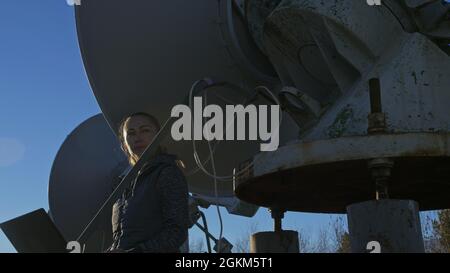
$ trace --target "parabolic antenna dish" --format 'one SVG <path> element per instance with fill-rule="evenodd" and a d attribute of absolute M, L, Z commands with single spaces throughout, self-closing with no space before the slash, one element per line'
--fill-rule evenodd
<path fill-rule="evenodd" d="M 128 163 L 125 156 L 121 150 L 117 139 L 101 114 L 87 120 L 78 126 L 65 140 L 57 154 L 52 167 L 49 184 L 49 203 L 52 219 L 67 241 L 75 241 L 104 202 L 112 192 L 115 183 L 119 180 L 119 176 L 127 169 Z M 111 241 L 111 214 L 112 208 L 106 208 L 102 215 L 96 232 L 86 244 L 86 251 L 98 252 L 106 249 Z"/>
<path fill-rule="evenodd" d="M 225 88 L 217 88 L 208 92 L 208 102 L 221 105 L 243 103 L 255 94 L 253 89 L 261 84 L 272 88 L 279 82 L 270 63 L 254 43 L 248 32 L 245 22 L 234 2 L 230 0 L 213 1 L 209 0 L 198 0 L 194 1 L 174 0 L 155 1 L 141 0 L 128 1 L 116 0 L 83 1 L 75 10 L 79 43 L 86 71 L 93 91 L 103 113 L 111 127 L 117 132 L 120 121 L 129 114 L 142 111 L 154 114 L 162 124 L 169 117 L 173 107 L 183 102 L 194 82 L 206 77 L 235 84 L 249 92 L 236 91 Z M 216 147 L 215 160 L 218 175 L 231 175 L 234 168 L 259 151 L 259 143 L 243 141 L 223 141 Z M 171 137 L 166 146 L 170 152 L 176 154 L 185 163 L 187 171 L 195 169 L 195 165 L 191 143 L 187 141 L 174 142 Z M 210 196 L 214 193 L 214 185 L 211 179 L 199 172 L 188 176 L 189 191 Z M 231 182 L 218 184 L 218 191 L 221 196 L 233 196 L 233 186 Z M 199 153 L 202 160 L 209 156 L 206 142 L 199 142 Z"/>

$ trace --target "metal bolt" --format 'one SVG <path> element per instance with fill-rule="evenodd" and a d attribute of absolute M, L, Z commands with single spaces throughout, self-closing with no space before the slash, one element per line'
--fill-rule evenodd
<path fill-rule="evenodd" d="M 376 158 L 378 159 L 373 159 L 369 161 L 369 167 L 371 174 L 376 186 L 376 200 L 387 199 L 389 198 L 389 194 L 388 190 L 389 186 L 389 181 L 394 163 L 391 159 L 387 158 Z"/>

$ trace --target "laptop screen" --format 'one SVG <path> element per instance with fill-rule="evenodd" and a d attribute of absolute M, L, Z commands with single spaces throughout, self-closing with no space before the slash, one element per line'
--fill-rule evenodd
<path fill-rule="evenodd" d="M 66 247 L 67 243 L 66 241 L 44 209 L 40 209 L 21 216 L 0 224 L 0 227 L 15 248 L 20 253 L 67 253 Z"/>

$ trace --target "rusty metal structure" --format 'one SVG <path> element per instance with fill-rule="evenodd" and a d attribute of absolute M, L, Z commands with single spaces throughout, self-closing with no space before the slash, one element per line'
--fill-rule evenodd
<path fill-rule="evenodd" d="M 255 87 L 263 85 L 277 93 L 284 115 L 280 130 L 281 147 L 277 151 L 259 153 L 254 142 L 222 143 L 214 148 L 219 173 L 240 173 L 232 183 L 218 183 L 218 190 L 221 200 L 226 203 L 236 197 L 245 202 L 232 205 L 252 216 L 256 211 L 254 205 L 269 207 L 274 221 L 274 231 L 252 236 L 252 249 L 256 252 L 298 252 L 297 233 L 283 230 L 282 219 L 285 211 L 332 213 L 348 213 L 353 250 L 360 253 L 370 238 L 384 238 L 382 250 L 388 252 L 420 252 L 423 248 L 417 211 L 450 208 L 450 26 L 449 3 L 436 0 L 384 0 L 378 7 L 361 0 L 251 0 L 147 1 L 96 0 L 84 1 L 74 8 L 81 53 L 92 89 L 109 127 L 116 133 L 121 118 L 135 112 L 150 111 L 163 123 L 169 115 L 171 107 L 180 103 L 193 82 L 208 76 L 239 86 L 239 90 L 215 88 L 208 99 L 209 104 L 239 104 L 253 98 Z M 209 177 L 196 170 L 191 145 L 169 142 L 163 144 L 179 155 L 191 172 L 188 180 L 190 192 L 214 204 L 214 185 Z M 200 154 L 207 155 L 208 142 L 200 142 L 199 147 Z M 397 240 L 398 234 L 403 234 L 410 245 Z M 369 219 L 363 220 L 364 211 L 370 212 Z M 398 220 L 399 215 L 410 215 Z M 246 209 L 249 202 L 253 207 Z"/>
<path fill-rule="evenodd" d="M 386 252 L 420 252 L 423 248 L 417 211 L 450 208 L 450 112 L 450 59 L 449 55 L 450 27 L 449 4 L 442 1 L 383 1 L 379 7 L 368 6 L 364 1 L 268 1 L 247 0 L 246 12 L 251 32 L 260 49 L 264 51 L 274 65 L 284 87 L 279 94 L 284 100 L 284 109 L 300 127 L 298 140 L 292 140 L 273 153 L 259 153 L 249 163 L 252 167 L 245 176 L 235 181 L 235 191 L 238 197 L 248 202 L 282 211 L 290 210 L 307 212 L 348 213 L 353 250 L 360 252 L 363 238 L 384 236 L 390 238 Z M 414 223 L 413 233 L 399 224 L 398 229 L 415 245 L 406 245 L 394 240 L 395 228 L 391 224 L 399 214 L 410 214 L 409 223 Z M 280 231 L 282 214 L 275 215 L 275 232 Z M 415 200 L 419 206 L 395 202 L 390 199 Z M 372 212 L 370 221 L 354 211 Z M 367 225 L 377 231 L 369 235 Z M 373 225 L 378 220 L 384 224 Z M 374 204 L 368 200 L 378 200 Z M 359 218 L 359 226 L 354 223 Z"/>
<path fill-rule="evenodd" d="M 240 198 L 264 206 L 281 206 L 288 210 L 319 212 L 345 212 L 346 205 L 370 199 L 387 197 L 387 187 L 390 197 L 417 200 L 423 210 L 450 207 L 449 190 L 449 139 L 450 119 L 448 108 L 450 101 L 450 60 L 447 46 L 450 36 L 449 7 L 440 1 L 384 1 L 381 7 L 372 7 L 361 1 L 247 1 L 247 11 L 255 39 L 275 65 L 284 85 L 295 87 L 296 91 L 280 92 L 286 99 L 285 109 L 291 112 L 294 119 L 306 112 L 312 113 L 310 120 L 299 132 L 299 140 L 294 140 L 270 155 L 262 153 L 255 156 L 252 173 L 237 183 L 236 192 Z M 304 100 L 305 96 L 320 106 L 320 110 L 313 111 Z"/>
<path fill-rule="evenodd" d="M 281 147 L 276 151 L 258 153 L 254 144 L 242 142 L 239 147 L 224 143 L 216 153 L 221 163 L 219 172 L 228 172 L 240 162 L 245 174 L 235 178 L 233 184 L 221 182 L 219 189 L 221 197 L 235 196 L 246 202 L 270 208 L 274 222 L 275 235 L 260 236 L 275 242 L 267 244 L 252 242 L 256 249 L 280 249 L 278 235 L 283 234 L 282 220 L 284 211 L 343 213 L 351 206 L 357 215 L 359 202 L 374 200 L 380 203 L 361 205 L 366 209 L 383 214 L 387 208 L 403 210 L 406 206 L 414 216 L 420 210 L 450 208 L 450 91 L 450 7 L 447 2 L 435 0 L 385 0 L 377 7 L 360 0 L 343 1 L 281 0 L 161 1 L 157 6 L 147 1 L 135 1 L 123 7 L 122 1 L 87 1 L 75 9 L 81 51 L 92 89 L 111 128 L 116 131 L 118 122 L 128 114 L 150 109 L 162 122 L 168 115 L 168 108 L 179 103 L 192 82 L 208 75 L 238 85 L 245 91 L 263 85 L 275 90 L 282 103 L 285 118 L 280 130 Z M 191 192 L 210 196 L 213 188 L 209 178 L 198 172 L 188 178 Z M 240 102 L 247 100 L 252 94 L 221 89 L 211 93 L 219 95 L 209 103 Z M 193 167 L 191 146 L 173 142 L 168 147 L 176 151 L 189 167 Z M 387 251 L 420 251 L 422 244 L 418 241 L 414 248 L 402 245 Z M 419 205 L 413 206 L 394 203 L 392 199 L 416 200 Z M 354 251 L 361 251 L 357 243 L 367 237 L 355 236 Z M 421 237 L 420 230 L 411 233 L 411 241 Z M 295 240 L 284 250 L 295 252 Z M 365 230 L 365 224 L 361 223 L 352 230 Z"/>
<path fill-rule="evenodd" d="M 282 221 L 285 211 L 325 213 L 347 213 L 352 252 L 366 252 L 371 247 L 377 252 L 424 252 L 424 247 L 418 211 L 450 208 L 450 3 L 439 0 L 383 0 L 379 5 L 363 0 L 166 0 L 162 1 L 81 0 L 74 6 L 79 44 L 87 76 L 102 113 L 82 123 L 67 137 L 55 159 L 49 183 L 49 199 L 51 220 L 67 241 L 75 240 L 87 245 L 87 252 L 100 252 L 111 240 L 109 220 L 112 205 L 161 143 L 184 162 L 190 192 L 191 226 L 196 225 L 205 233 L 210 251 L 209 238 L 216 242 L 215 252 L 231 252 L 232 245 L 223 237 L 215 238 L 208 232 L 205 217 L 199 210 L 213 204 L 226 207 L 229 213 L 252 217 L 260 206 L 269 207 L 275 230 L 255 234 L 250 238 L 251 252 L 299 252 L 298 232 L 283 230 Z M 175 142 L 166 137 L 174 121 L 169 109 L 183 101 L 199 82 L 204 83 L 202 97 L 208 91 L 208 104 L 255 104 L 280 103 L 283 116 L 279 132 L 281 148 L 272 152 L 258 152 L 259 143 L 249 141 L 212 143 L 200 140 L 194 156 L 192 143 Z M 134 167 L 128 167 L 116 137 L 120 121 L 131 113 L 150 112 L 164 125 Z M 214 172 L 214 182 L 198 164 L 198 154 Z M 215 168 L 220 175 L 231 174 L 232 178 L 218 183 Z M 257 92 L 258 88 L 270 91 L 271 99 Z M 76 207 L 72 206 L 79 198 L 87 200 Z M 204 222 L 203 226 L 196 223 L 201 217 Z"/>

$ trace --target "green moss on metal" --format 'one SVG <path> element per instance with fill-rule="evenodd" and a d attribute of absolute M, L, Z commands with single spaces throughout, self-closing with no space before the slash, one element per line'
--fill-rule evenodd
<path fill-rule="evenodd" d="M 331 126 L 329 127 L 328 132 L 328 136 L 332 138 L 334 138 L 341 137 L 346 130 L 349 123 L 349 120 L 353 118 L 353 112 L 352 108 L 348 105 L 336 116 L 336 118 Z"/>

